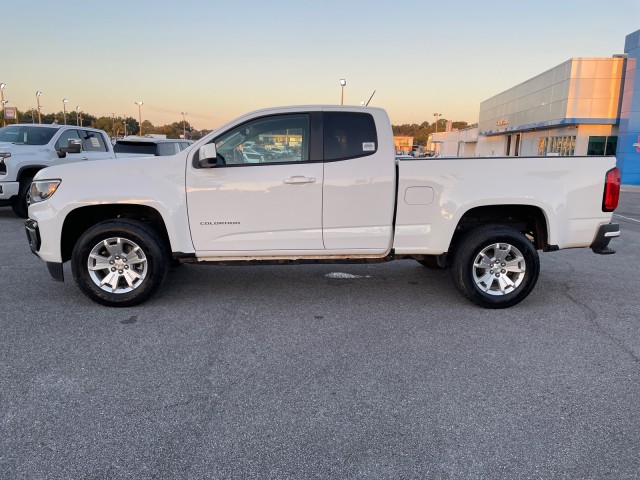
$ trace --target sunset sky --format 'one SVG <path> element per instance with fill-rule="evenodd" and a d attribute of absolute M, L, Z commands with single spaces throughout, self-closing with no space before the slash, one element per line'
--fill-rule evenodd
<path fill-rule="evenodd" d="M 138 116 L 135 101 L 143 101 L 143 118 L 157 125 L 180 120 L 182 110 L 195 128 L 213 128 L 247 111 L 270 106 L 308 104 L 340 104 L 340 78 L 346 78 L 345 104 L 358 104 L 377 91 L 370 105 L 386 108 L 394 124 L 433 121 L 433 112 L 440 112 L 447 119 L 477 122 L 480 102 L 572 57 L 606 57 L 623 52 L 625 36 L 640 28 L 640 4 L 639 0 L 469 1 L 285 1 L 128 1 L 22 1 L 1 2 L 0 81 L 6 83 L 5 98 L 22 110 L 36 107 L 35 91 L 42 90 L 43 112 L 62 111 L 62 98 L 69 98 L 68 110 L 79 108 L 94 115 Z"/>

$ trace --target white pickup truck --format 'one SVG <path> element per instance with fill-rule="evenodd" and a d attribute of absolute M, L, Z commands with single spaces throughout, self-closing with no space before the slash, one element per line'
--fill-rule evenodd
<path fill-rule="evenodd" d="M 105 131 L 89 128 L 63 125 L 17 124 L 0 128 L 0 206 L 12 205 L 15 215 L 26 218 L 29 199 L 29 188 L 33 177 L 41 169 L 51 166 L 87 160 L 114 159 L 115 155 L 108 136 Z"/>
<path fill-rule="evenodd" d="M 32 251 L 45 261 L 53 278 L 63 280 L 63 262 L 71 261 L 73 275 L 80 289 L 94 301 L 110 306 L 132 306 L 149 298 L 162 284 L 173 262 L 195 262 L 216 264 L 377 262 L 411 257 L 429 267 L 450 268 L 455 287 L 474 303 L 487 308 L 505 308 L 519 303 L 532 291 L 539 274 L 538 252 L 585 246 L 600 254 L 614 253 L 608 246 L 610 239 L 620 234 L 618 225 L 610 223 L 618 201 L 620 180 L 614 157 L 479 158 L 395 160 L 391 125 L 384 109 L 361 107 L 310 106 L 273 108 L 250 113 L 222 126 L 182 152 L 172 156 L 63 165 L 42 170 L 34 177 L 26 231 Z M 260 146 L 279 154 L 249 162 L 242 150 Z"/>

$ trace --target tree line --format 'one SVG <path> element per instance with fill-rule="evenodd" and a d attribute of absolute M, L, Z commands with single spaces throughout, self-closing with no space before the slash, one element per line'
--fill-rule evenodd
<path fill-rule="evenodd" d="M 106 131 L 112 137 L 121 137 L 127 135 L 138 135 L 140 128 L 139 122 L 134 117 L 110 116 L 102 116 L 98 117 L 85 112 L 77 112 L 74 110 L 66 112 L 66 118 L 63 110 L 56 113 L 41 113 L 40 120 L 42 124 L 62 124 L 75 125 L 96 128 Z M 142 134 L 162 134 L 169 138 L 181 138 L 184 131 L 187 139 L 199 139 L 209 131 L 195 131 L 188 121 L 184 122 L 181 120 L 157 127 L 147 120 L 142 121 Z M 17 110 L 19 123 L 39 123 L 37 110 L 31 109 L 24 111 Z M 14 120 L 6 120 L 7 125 L 18 122 Z"/>
<path fill-rule="evenodd" d="M 393 135 L 410 136 L 414 137 L 414 144 L 426 146 L 428 141 L 428 136 L 436 132 L 436 122 L 430 123 L 425 121 L 420 124 L 412 124 L 392 125 Z M 468 122 L 460 121 L 452 121 L 452 128 L 455 130 L 463 129 L 469 126 Z M 437 124 L 437 128 L 438 132 L 444 132 L 448 121 L 447 119 L 438 119 Z"/>
<path fill-rule="evenodd" d="M 127 135 L 138 135 L 140 124 L 134 117 L 117 117 L 103 116 L 97 117 L 88 113 L 72 111 L 66 112 L 66 124 L 88 126 L 106 131 L 111 137 L 119 137 Z M 142 125 L 142 134 L 162 134 L 169 138 L 181 138 L 184 130 L 188 139 L 198 139 L 210 131 L 207 130 L 198 131 L 193 128 L 187 120 L 184 124 L 181 120 L 160 126 L 155 126 L 148 120 L 143 120 Z M 411 124 L 392 125 L 393 135 L 410 136 L 414 138 L 414 144 L 426 146 L 428 142 L 428 136 L 436 132 L 436 122 L 430 123 L 425 121 L 420 124 L 415 123 Z M 65 124 L 65 113 L 61 111 L 56 113 L 41 114 L 41 122 L 47 124 L 58 123 Z M 38 123 L 38 117 L 37 110 L 31 109 L 26 111 L 18 111 L 18 118 L 21 123 Z M 466 121 L 452 121 L 452 129 L 457 130 L 470 126 Z M 447 119 L 439 119 L 437 123 L 438 131 L 442 132 L 446 130 Z M 9 119 L 6 124 L 13 123 Z"/>

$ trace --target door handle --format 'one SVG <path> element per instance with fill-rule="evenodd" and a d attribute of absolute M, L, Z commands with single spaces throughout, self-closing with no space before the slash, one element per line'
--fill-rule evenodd
<path fill-rule="evenodd" d="M 316 182 L 316 178 L 312 177 L 300 176 L 294 176 L 290 177 L 287 177 L 282 181 L 286 184 L 303 184 L 314 183 Z"/>
<path fill-rule="evenodd" d="M 81 160 L 88 160 L 88 157 L 81 157 Z"/>

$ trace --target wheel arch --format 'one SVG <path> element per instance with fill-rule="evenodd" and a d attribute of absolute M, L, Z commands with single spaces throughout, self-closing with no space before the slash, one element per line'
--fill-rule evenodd
<path fill-rule="evenodd" d="M 534 205 L 514 204 L 475 206 L 466 211 L 460 218 L 456 226 L 448 251 L 451 253 L 462 236 L 469 231 L 480 226 L 493 224 L 509 226 L 530 237 L 533 241 L 536 249 L 546 251 L 555 250 L 554 246 L 549 244 L 549 222 L 547 216 L 542 208 Z"/>
<path fill-rule="evenodd" d="M 65 218 L 61 233 L 61 240 L 60 244 L 62 261 L 65 262 L 71 259 L 73 248 L 79 237 L 89 228 L 102 222 L 109 220 L 126 218 L 127 219 L 138 220 L 152 227 L 160 236 L 169 252 L 171 251 L 171 244 L 165 222 L 159 211 L 152 207 L 145 205 L 117 204 L 107 204 L 105 205 L 93 205 L 80 207 L 71 211 Z"/>
<path fill-rule="evenodd" d="M 30 177 L 34 177 L 37 172 L 43 169 L 49 167 L 46 165 L 29 165 L 21 167 L 19 170 L 16 177 L 16 181 L 20 181 L 24 178 Z"/>

